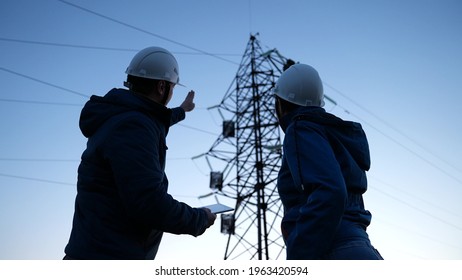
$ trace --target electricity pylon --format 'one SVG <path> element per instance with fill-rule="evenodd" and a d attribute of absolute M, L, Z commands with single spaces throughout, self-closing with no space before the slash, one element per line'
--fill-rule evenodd
<path fill-rule="evenodd" d="M 281 162 L 282 156 L 280 131 L 275 113 L 272 89 L 285 66 L 294 62 L 281 56 L 276 49 L 264 51 L 255 35 L 251 35 L 236 75 L 230 87 L 219 105 L 214 106 L 208 109 L 216 109 L 223 120 L 223 132 L 214 143 L 208 152 L 201 155 L 205 157 L 211 170 L 210 177 L 210 186 L 216 194 L 235 200 L 235 209 L 233 214 L 221 214 L 221 231 L 228 235 L 224 259 L 248 258 L 253 259 L 277 259 L 281 256 L 285 257 L 285 246 L 280 231 L 280 224 L 283 212 L 276 185 L 278 172 Z"/>

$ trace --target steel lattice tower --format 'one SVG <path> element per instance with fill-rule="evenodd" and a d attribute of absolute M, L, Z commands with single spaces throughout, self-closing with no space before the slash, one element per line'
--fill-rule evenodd
<path fill-rule="evenodd" d="M 251 35 L 236 75 L 230 87 L 219 105 L 208 108 L 217 110 L 223 119 L 223 132 L 204 156 L 212 171 L 210 175 L 210 185 L 216 194 L 235 200 L 235 209 L 233 214 L 221 214 L 222 232 L 228 235 L 228 239 L 224 259 L 248 258 L 253 259 L 276 259 L 281 256 L 285 257 L 285 247 L 280 231 L 280 224 L 282 216 L 282 207 L 277 191 L 276 180 L 282 157 L 280 132 L 274 106 L 274 99 L 272 90 L 285 65 L 293 61 L 283 58 L 276 49 L 264 51 L 256 37 Z M 221 170 L 217 171 L 217 166 L 221 166 Z M 216 165 L 211 162 L 222 162 Z"/>

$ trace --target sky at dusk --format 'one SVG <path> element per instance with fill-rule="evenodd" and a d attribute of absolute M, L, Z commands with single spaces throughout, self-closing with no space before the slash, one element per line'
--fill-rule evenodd
<path fill-rule="evenodd" d="M 285 57 L 316 67 L 323 81 L 325 93 L 336 103 L 326 102 L 325 110 L 344 119 L 361 123 L 369 140 L 372 164 L 368 173 L 369 189 L 364 196 L 366 207 L 373 216 L 368 232 L 372 243 L 387 260 L 462 260 L 462 125 L 461 121 L 462 85 L 460 81 L 462 61 L 462 2 L 457 0 L 395 1 L 376 0 L 328 1 L 296 0 L 172 1 L 2 0 L 0 4 L 0 130 L 0 259 L 26 260 L 45 259 L 61 259 L 70 234 L 76 191 L 77 166 L 87 141 L 78 128 L 80 110 L 91 95 L 103 95 L 115 87 L 123 87 L 126 67 L 137 51 L 149 46 L 159 46 L 170 50 L 179 62 L 182 87 L 175 87 L 174 96 L 169 106 L 178 106 L 191 88 L 196 92 L 196 107 L 181 124 L 172 127 L 167 138 L 168 151 L 166 172 L 170 182 L 169 191 L 175 198 L 192 206 L 204 206 L 215 202 L 213 197 L 197 198 L 210 192 L 207 162 L 191 159 L 207 151 L 221 132 L 221 124 L 216 112 L 206 109 L 219 103 L 232 82 L 251 34 L 257 34 L 263 49 L 276 49 Z M 204 235 L 197 237 L 166 234 L 156 259 L 223 259 L 227 236 L 220 233 L 220 224 L 218 220 Z"/>

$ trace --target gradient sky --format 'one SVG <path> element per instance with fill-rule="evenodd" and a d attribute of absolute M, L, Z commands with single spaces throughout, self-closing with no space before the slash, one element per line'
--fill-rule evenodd
<path fill-rule="evenodd" d="M 87 142 L 78 129 L 80 110 L 91 94 L 103 95 L 113 87 L 122 87 L 127 65 L 137 50 L 153 45 L 167 48 L 175 54 L 180 65 L 180 76 L 185 88 L 177 87 L 170 106 L 178 106 L 191 88 L 196 91 L 196 110 L 188 114 L 182 125 L 172 128 L 167 139 L 169 148 L 166 172 L 170 182 L 170 193 L 179 200 L 198 206 L 214 203 L 214 198 L 197 199 L 208 192 L 208 168 L 205 162 L 191 158 L 207 151 L 221 131 L 219 116 L 205 109 L 219 103 L 232 81 L 250 35 L 258 32 L 261 45 L 269 49 L 277 48 L 284 56 L 316 67 L 325 83 L 325 93 L 338 104 L 326 103 L 326 110 L 343 118 L 361 123 L 369 139 L 372 161 L 369 177 L 369 190 L 365 195 L 366 208 L 372 212 L 373 220 L 368 230 L 372 243 L 386 259 L 462 259 L 462 152 L 461 95 L 462 37 L 462 2 L 457 0 L 409 1 L 362 0 L 346 1 L 277 1 L 273 0 L 117 1 L 69 0 L 68 4 L 57 0 L 1 0 L 0 5 L 0 130 L 0 259 L 61 259 L 70 233 L 76 189 L 75 185 L 79 160 Z M 223 259 L 227 236 L 221 234 L 218 222 L 201 237 L 165 235 L 157 259 Z M 69 2 L 89 10 L 77 8 Z"/>

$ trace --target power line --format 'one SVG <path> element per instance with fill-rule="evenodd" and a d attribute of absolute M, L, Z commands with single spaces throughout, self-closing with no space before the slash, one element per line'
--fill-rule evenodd
<path fill-rule="evenodd" d="M 397 191 L 406 195 L 413 198 L 414 199 L 427 204 L 435 208 L 445 212 L 452 215 L 462 218 L 462 215 L 449 210 L 441 206 L 421 198 L 417 197 L 415 193 L 406 192 L 401 188 L 399 188 L 381 180 L 370 174 L 368 174 L 368 178 L 369 178 L 373 179 L 382 184 L 392 188 Z"/>
<path fill-rule="evenodd" d="M 78 162 L 81 160 L 71 159 L 50 159 L 24 158 L 0 158 L 0 161 L 9 161 L 30 162 Z"/>
<path fill-rule="evenodd" d="M 0 161 L 15 162 L 79 162 L 82 160 L 78 159 L 50 159 L 30 158 L 0 158 Z M 168 162 L 169 161 L 184 160 L 191 160 L 191 157 L 167 157 Z"/>
<path fill-rule="evenodd" d="M 136 52 L 140 50 L 128 48 L 124 48 L 102 47 L 96 46 L 78 45 L 72 44 L 56 43 L 50 42 L 36 41 L 28 40 L 16 39 L 0 37 L 1 42 L 2 41 L 13 42 L 27 44 L 45 45 L 48 46 L 67 47 L 72 48 L 89 49 L 93 49 L 109 51 L 119 51 L 132 52 Z"/>
<path fill-rule="evenodd" d="M 363 123 L 367 125 L 381 134 L 385 137 L 404 149 L 431 166 L 461 184 L 462 184 L 462 180 L 455 176 L 449 172 L 413 150 L 400 142 L 391 136 L 387 134 L 368 122 L 344 107 L 340 105 L 338 105 L 336 101 L 334 104 L 339 107 L 343 109 L 346 113 L 351 115 L 355 117 Z M 416 141 L 399 130 L 354 100 L 339 90 L 328 84 L 324 82 L 322 83 L 327 86 L 336 92 L 344 97 L 357 106 L 362 110 L 371 115 L 378 120 L 393 130 L 409 140 L 424 150 L 428 153 L 434 156 L 451 167 L 455 170 L 462 173 L 462 171 L 451 164 L 437 155 L 421 145 Z"/>
<path fill-rule="evenodd" d="M 424 234 L 419 231 L 416 231 L 390 222 L 384 220 L 379 217 L 377 217 L 373 219 L 375 219 L 379 222 L 383 224 L 388 224 L 388 226 L 398 228 L 401 230 L 408 232 L 414 236 L 418 235 L 429 240 L 454 249 L 461 250 L 462 248 L 458 246 L 451 244 L 448 243 L 444 241 L 439 240 L 431 236 Z M 421 258 L 423 257 L 419 256 L 417 256 Z"/>
<path fill-rule="evenodd" d="M 176 125 L 184 127 L 190 129 L 204 133 L 209 134 L 214 136 L 218 136 L 219 134 L 208 131 L 201 129 L 186 125 L 179 123 L 180 124 L 176 124 Z"/>
<path fill-rule="evenodd" d="M 462 227 L 459 226 L 451 223 L 433 214 L 419 208 L 410 204 L 405 201 L 390 194 L 378 188 L 372 188 L 376 191 L 382 193 L 382 194 L 391 198 L 411 208 L 428 216 L 443 223 L 456 229 L 460 231 L 462 231 Z"/>
<path fill-rule="evenodd" d="M 48 183 L 64 185 L 75 186 L 75 184 L 71 184 L 69 183 L 56 181 L 52 180 L 35 178 L 28 177 L 22 176 L 12 175 L 0 173 L 0 176 L 5 177 L 19 179 L 32 181 Z"/>
<path fill-rule="evenodd" d="M 69 183 L 51 180 L 35 178 L 6 174 L 0 173 L 0 176 L 3 177 L 18 179 L 32 181 L 45 183 L 49 183 L 61 185 L 71 186 L 75 186 L 78 184 L 74 183 Z M 182 195 L 170 194 L 174 197 L 189 198 L 198 198 L 197 196 L 189 195 Z"/>
<path fill-rule="evenodd" d="M 348 112 L 348 113 L 357 118 L 363 123 L 369 126 L 388 139 L 404 149 L 415 156 L 428 164 L 437 170 L 451 178 L 461 184 L 462 184 L 462 180 L 452 174 L 446 170 L 429 160 L 424 157 L 410 148 L 409 148 L 394 138 L 388 135 L 374 126 L 370 124 L 370 123 L 356 115 L 350 112 Z"/>
<path fill-rule="evenodd" d="M 30 40 L 16 39 L 0 37 L 0 41 L 13 42 L 18 43 L 31 44 L 60 47 L 76 48 L 83 49 L 92 49 L 108 51 L 136 52 L 140 49 L 126 48 L 116 48 L 112 47 L 92 46 L 84 45 L 70 44 L 50 42 L 36 41 Z M 203 53 L 193 52 L 185 52 L 171 51 L 175 54 L 188 55 L 204 55 Z M 223 53 L 214 53 L 214 55 L 221 56 L 240 56 L 239 54 Z"/>
<path fill-rule="evenodd" d="M 223 61 L 237 65 L 240 64 L 222 57 L 209 52 L 204 51 L 199 49 L 179 42 L 168 38 L 164 36 L 157 34 L 135 26 L 110 17 L 94 11 L 64 0 L 58 0 L 58 1 L 70 6 L 105 19 L 121 25 L 143 33 L 163 40 L 183 47 L 203 54 L 209 56 L 216 58 Z"/>
<path fill-rule="evenodd" d="M 0 67 L 0 70 L 2 70 L 11 74 L 28 79 L 39 83 L 53 87 L 70 93 L 84 97 L 88 98 L 91 97 L 87 95 L 79 92 L 50 83 L 24 74 L 19 73 L 15 71 L 2 67 Z"/>
<path fill-rule="evenodd" d="M 89 96 L 76 91 L 72 90 L 41 80 L 22 74 L 5 68 L 0 66 L 0 70 L 28 79 L 47 85 L 53 87 L 81 96 L 87 97 L 88 98 Z M 25 101 L 9 99 L 0 99 L 0 101 L 7 102 L 29 103 L 30 104 L 53 105 L 79 106 L 83 106 L 79 104 L 59 103 L 50 102 L 30 101 Z M 217 136 L 217 134 L 212 132 L 189 126 L 181 124 L 177 124 L 180 126 L 191 129 L 201 132 Z"/>
<path fill-rule="evenodd" d="M 458 230 L 462 230 L 462 228 L 461 227 L 450 222 L 431 213 L 411 204 L 404 200 L 399 198 L 371 185 L 369 185 L 371 189 L 391 198 L 394 200 L 399 202 L 425 215 L 438 221 L 454 228 Z M 460 217 L 458 214 L 452 213 L 452 212 L 448 210 L 433 204 L 429 202 L 422 199 L 418 199 L 434 207 L 449 213 Z M 455 247 L 455 246 L 448 244 L 434 238 L 431 238 L 431 240 L 446 245 L 453 247 Z M 430 238 L 430 237 L 420 234 L 422 236 L 428 238 Z M 390 186 L 392 185 L 386 184 Z"/>
<path fill-rule="evenodd" d="M 334 91 L 354 104 L 362 110 L 369 114 L 386 126 L 405 138 L 431 155 L 443 162 L 447 165 L 462 174 L 462 170 L 438 155 L 432 151 L 425 147 L 414 139 L 409 136 L 389 123 L 379 116 L 357 102 L 339 90 L 327 83 L 323 82 L 325 85 Z M 346 112 L 350 114 L 349 110 L 345 110 Z M 457 179 L 457 181 L 462 182 Z M 401 144 L 396 141 L 398 144 Z"/>
<path fill-rule="evenodd" d="M 45 105 L 67 106 L 82 106 L 82 104 L 70 103 L 49 102 L 37 101 L 28 100 L 24 100 L 8 99 L 0 98 L 0 102 L 20 103 L 26 104 Z"/>

